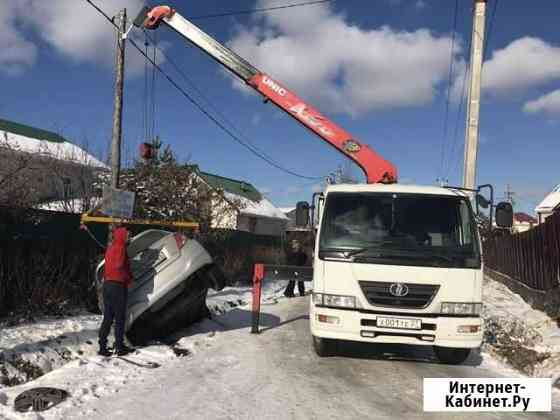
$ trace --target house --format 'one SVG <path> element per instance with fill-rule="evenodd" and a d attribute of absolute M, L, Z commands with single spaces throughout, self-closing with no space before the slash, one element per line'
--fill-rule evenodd
<path fill-rule="evenodd" d="M 294 207 L 282 207 L 284 208 L 279 208 L 280 211 L 285 214 L 288 219 L 286 230 L 290 231 L 296 228 L 296 208 Z"/>
<path fill-rule="evenodd" d="M 9 179 L 14 194 L 21 193 L 24 189 L 26 194 L 24 202 L 32 204 L 86 197 L 90 195 L 93 181 L 96 173 L 109 170 L 106 165 L 88 152 L 56 133 L 7 120 L 0 119 L 0 178 Z M 11 202 L 10 197 L 6 191 L 9 187 L 2 190 L 2 201 Z"/>
<path fill-rule="evenodd" d="M 521 212 L 516 212 L 518 213 L 514 213 L 513 224 L 513 229 L 512 227 L 514 233 L 519 233 L 524 232 L 528 230 L 537 225 L 537 219 L 525 213 Z"/>
<path fill-rule="evenodd" d="M 549 216 L 556 212 L 560 212 L 560 184 L 553 189 L 535 209 L 535 211 L 537 214 L 538 224 L 543 223 L 546 219 Z"/>
<path fill-rule="evenodd" d="M 261 235 L 284 236 L 289 219 L 281 210 L 277 208 L 267 199 L 251 184 L 241 180 L 237 180 L 201 171 L 195 166 L 195 172 L 204 184 L 221 193 L 221 198 L 215 198 L 212 207 L 214 214 L 212 228 L 241 230 Z"/>

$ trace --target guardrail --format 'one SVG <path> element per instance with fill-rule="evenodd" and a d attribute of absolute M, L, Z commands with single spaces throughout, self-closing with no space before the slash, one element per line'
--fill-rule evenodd
<path fill-rule="evenodd" d="M 312 281 L 313 277 L 313 268 L 305 266 L 279 265 L 275 265 L 255 264 L 254 270 L 253 283 L 252 310 L 252 325 L 251 334 L 259 334 L 259 329 L 262 283 L 266 280 L 277 280 Z"/>

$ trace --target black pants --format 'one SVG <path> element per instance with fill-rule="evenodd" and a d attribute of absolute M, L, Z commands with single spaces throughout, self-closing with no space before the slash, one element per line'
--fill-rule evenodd
<path fill-rule="evenodd" d="M 284 293 L 288 296 L 289 295 L 293 295 L 296 281 L 291 280 L 293 281 L 289 281 L 288 285 Z M 301 297 L 305 294 L 305 286 L 303 281 L 298 281 L 297 283 L 298 287 L 298 291 Z"/>
<path fill-rule="evenodd" d="M 99 333 L 99 344 L 101 349 L 105 349 L 107 345 L 107 339 L 114 320 L 115 323 L 115 348 L 118 349 L 122 348 L 124 344 L 124 330 L 126 318 L 127 300 L 127 295 L 128 291 L 126 286 L 121 283 L 106 281 L 103 285 L 104 313 L 102 324 Z"/>

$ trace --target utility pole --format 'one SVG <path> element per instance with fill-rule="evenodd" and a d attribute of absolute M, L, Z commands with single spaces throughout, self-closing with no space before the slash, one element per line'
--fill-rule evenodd
<path fill-rule="evenodd" d="M 510 184 L 507 184 L 507 188 L 505 192 L 505 200 L 509 202 L 510 204 L 514 205 L 514 200 L 513 198 L 515 194 L 511 189 Z"/>
<path fill-rule="evenodd" d="M 118 188 L 121 163 L 121 150 L 122 128 L 123 95 L 124 79 L 125 43 L 124 35 L 126 31 L 126 25 L 127 19 L 126 9 L 122 9 L 118 16 L 118 24 L 116 50 L 116 71 L 115 88 L 114 107 L 112 137 L 111 158 L 111 168 L 112 172 L 111 185 L 114 188 Z"/>
<path fill-rule="evenodd" d="M 463 187 L 471 189 L 474 189 L 476 181 L 476 172 L 477 154 L 479 135 L 479 122 L 481 79 L 484 51 L 486 12 L 487 0 L 474 0 L 474 12 L 472 37 L 470 87 L 469 92 L 469 102 L 467 112 L 466 133 L 464 163 L 463 182 Z"/>

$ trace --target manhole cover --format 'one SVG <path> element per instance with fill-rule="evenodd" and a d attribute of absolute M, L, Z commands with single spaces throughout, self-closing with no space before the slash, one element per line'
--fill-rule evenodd
<path fill-rule="evenodd" d="M 35 411 L 45 411 L 65 400 L 69 395 L 67 391 L 60 389 L 43 387 L 41 388 L 36 388 L 25 391 L 16 397 L 14 404 L 15 410 L 19 412 L 25 412 L 30 410 Z"/>

